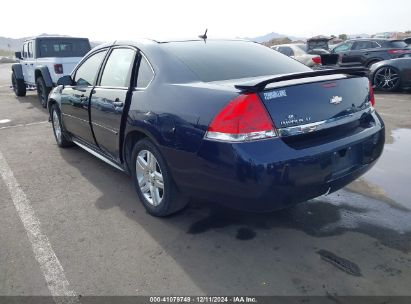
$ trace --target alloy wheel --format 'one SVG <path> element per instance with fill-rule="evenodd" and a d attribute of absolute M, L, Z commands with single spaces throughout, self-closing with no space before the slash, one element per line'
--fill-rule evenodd
<path fill-rule="evenodd" d="M 37 90 L 38 96 L 42 105 L 44 105 L 46 101 L 44 95 L 44 91 L 42 85 L 37 84 L 39 85 L 37 85 Z"/>
<path fill-rule="evenodd" d="M 54 132 L 57 140 L 60 144 L 61 142 L 62 136 L 61 127 L 60 125 L 59 116 L 56 110 L 53 110 L 53 120 L 52 118 Z"/>
<path fill-rule="evenodd" d="M 158 162 L 153 153 L 147 150 L 142 150 L 137 154 L 136 165 L 136 175 L 139 187 L 144 197 L 150 204 L 154 206 L 158 206 L 162 201 L 164 197 L 164 184 L 162 172 Z"/>
<path fill-rule="evenodd" d="M 399 85 L 400 78 L 398 74 L 393 68 L 389 67 L 385 67 L 378 70 L 375 76 L 375 84 L 377 87 L 382 89 L 391 90 L 395 88 Z"/>

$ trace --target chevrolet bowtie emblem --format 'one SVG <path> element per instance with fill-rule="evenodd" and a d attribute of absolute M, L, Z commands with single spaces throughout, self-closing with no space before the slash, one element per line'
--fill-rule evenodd
<path fill-rule="evenodd" d="M 340 104 L 342 101 L 343 100 L 341 96 L 333 96 L 330 100 L 330 104 Z"/>

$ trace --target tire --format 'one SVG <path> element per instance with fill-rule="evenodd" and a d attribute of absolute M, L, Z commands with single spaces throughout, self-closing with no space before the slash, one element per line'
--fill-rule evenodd
<path fill-rule="evenodd" d="M 53 104 L 50 111 L 51 115 L 51 120 L 53 128 L 53 132 L 58 146 L 62 148 L 70 147 L 74 146 L 74 143 L 72 142 L 64 131 L 61 121 L 61 113 L 59 108 L 57 104 Z"/>
<path fill-rule="evenodd" d="M 17 79 L 14 72 L 13 71 L 11 78 L 13 89 L 16 96 L 21 97 L 26 96 L 26 87 L 25 83 L 23 79 Z"/>
<path fill-rule="evenodd" d="M 145 138 L 136 143 L 132 152 L 132 169 L 131 167 L 133 182 L 139 198 L 148 213 L 157 217 L 163 217 L 174 213 L 184 208 L 189 201 L 180 194 L 172 178 L 165 160 L 156 146 L 149 139 Z"/>
<path fill-rule="evenodd" d="M 390 66 L 384 66 L 380 68 L 374 73 L 373 79 L 373 83 L 377 89 L 381 90 L 382 91 L 390 92 L 398 90 L 401 84 L 401 80 L 399 71 L 395 68 Z"/>
<path fill-rule="evenodd" d="M 38 98 L 42 106 L 46 109 L 47 105 L 48 96 L 51 90 L 51 88 L 47 87 L 43 78 L 41 76 L 36 79 L 37 92 Z"/>

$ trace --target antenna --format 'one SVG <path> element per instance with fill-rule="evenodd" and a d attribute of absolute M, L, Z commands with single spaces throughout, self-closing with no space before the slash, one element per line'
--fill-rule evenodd
<path fill-rule="evenodd" d="M 207 33 L 208 29 L 206 29 L 204 34 L 202 35 L 197 36 L 202 39 L 204 39 L 205 42 L 206 40 L 208 37 L 207 38 Z"/>

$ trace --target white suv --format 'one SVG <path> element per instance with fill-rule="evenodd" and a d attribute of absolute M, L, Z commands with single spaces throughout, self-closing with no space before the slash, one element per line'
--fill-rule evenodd
<path fill-rule="evenodd" d="M 23 43 L 22 52 L 16 52 L 16 57 L 20 62 L 12 65 L 12 84 L 16 96 L 25 96 L 27 86 L 33 87 L 37 88 L 38 97 L 43 107 L 46 107 L 48 95 L 51 90 L 56 84 L 58 79 L 65 75 L 69 75 L 77 64 L 87 52 L 91 49 L 89 40 L 85 38 L 42 36 L 28 39 Z"/>

